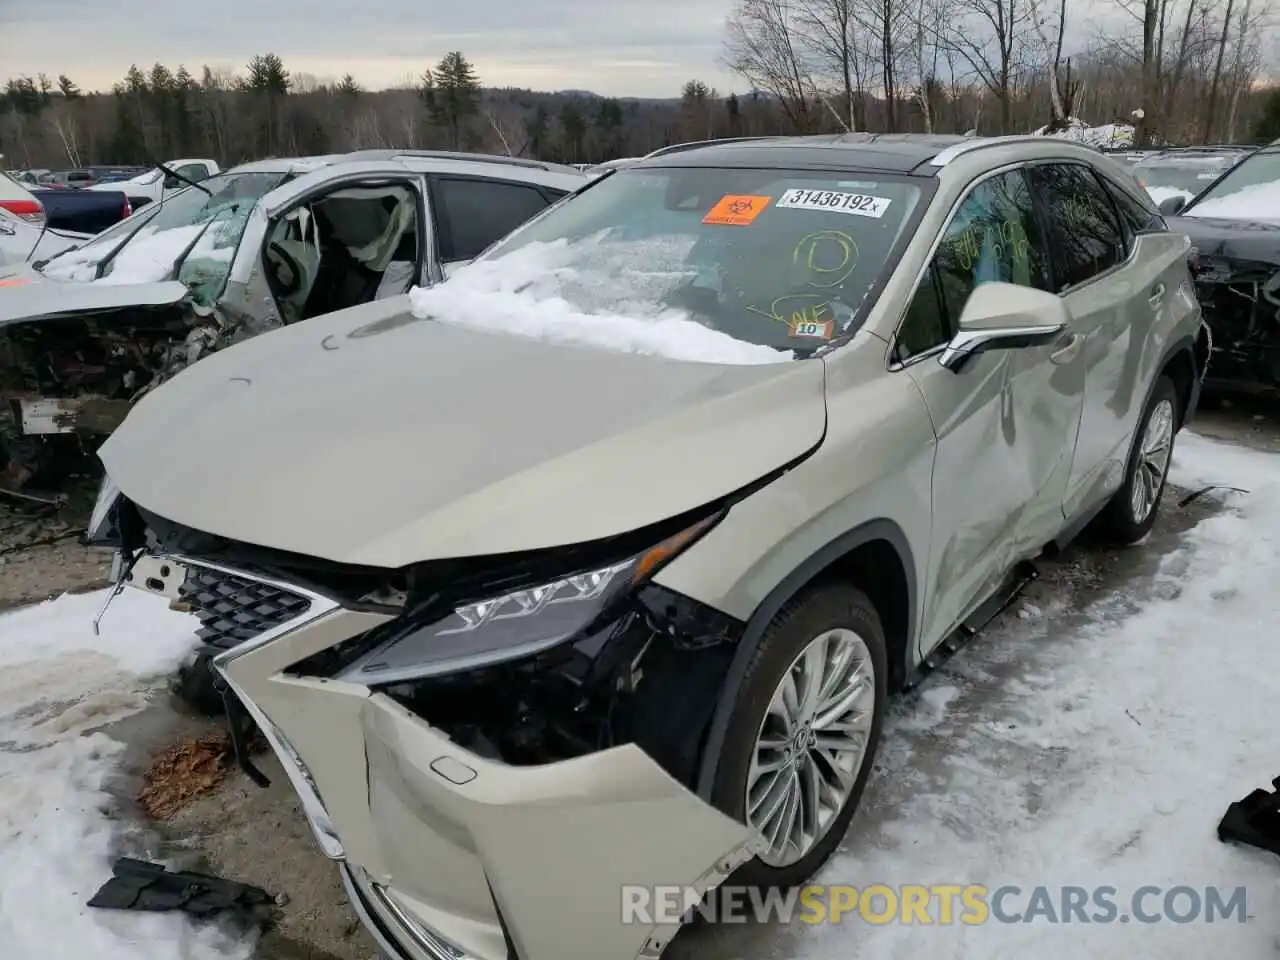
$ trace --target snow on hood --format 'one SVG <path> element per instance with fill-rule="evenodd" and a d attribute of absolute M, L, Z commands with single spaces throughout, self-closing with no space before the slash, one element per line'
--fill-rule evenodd
<path fill-rule="evenodd" d="M 1255 221 L 1280 221 L 1280 181 L 1253 185 L 1224 196 L 1205 199 L 1181 215 L 1188 217 L 1200 217 Z"/>
<path fill-rule="evenodd" d="M 1157 206 L 1166 200 L 1175 197 L 1181 197 L 1188 202 L 1193 198 L 1194 194 L 1188 191 L 1173 187 L 1163 186 L 1152 186 L 1145 188 L 1152 199 Z"/>
<path fill-rule="evenodd" d="M 1052 133 L 1047 132 L 1047 126 L 1035 130 L 1032 135 L 1039 136 L 1048 136 L 1083 143 L 1090 146 L 1104 148 L 1124 148 L 1133 147 L 1135 140 L 1135 129 L 1132 125 L 1111 123 L 1092 127 L 1081 119 L 1072 117 L 1067 121 L 1068 125 L 1065 129 Z"/>
<path fill-rule="evenodd" d="M 590 239 L 573 244 L 563 241 L 531 244 L 499 258 L 472 262 L 451 275 L 448 282 L 428 288 L 415 288 L 410 295 L 414 315 L 445 323 L 559 343 L 589 346 L 619 352 L 654 355 L 676 360 L 741 365 L 790 362 L 791 352 L 745 342 L 696 322 L 684 311 L 665 307 L 643 297 L 646 278 L 655 278 L 669 286 L 672 270 L 662 270 L 661 258 L 649 274 L 634 269 L 635 245 L 627 245 L 628 263 L 598 250 Z M 614 289 L 623 276 L 631 296 L 621 295 L 609 312 L 588 313 L 571 303 L 564 295 L 573 288 Z"/>
<path fill-rule="evenodd" d="M 145 227 L 128 241 L 112 260 L 109 273 L 95 282 L 103 284 L 124 284 L 160 282 L 170 278 L 174 263 L 202 232 L 204 223 L 161 230 Z M 95 246 L 67 253 L 48 264 L 42 272 L 50 279 L 85 282 L 92 282 L 99 262 L 110 250 Z M 201 255 L 206 259 L 226 259 L 232 254 L 232 249 L 215 250 Z"/>

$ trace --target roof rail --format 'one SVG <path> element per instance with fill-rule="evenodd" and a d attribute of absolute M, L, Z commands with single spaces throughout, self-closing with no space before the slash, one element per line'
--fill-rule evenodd
<path fill-rule="evenodd" d="M 768 136 L 734 137 L 685 142 L 666 146 L 644 155 L 639 159 L 648 159 L 676 153 L 711 145 L 741 143 L 767 140 L 788 139 L 782 136 L 774 135 Z"/>
<path fill-rule="evenodd" d="M 540 170 L 550 170 L 549 164 L 527 158 L 460 151 L 447 151 L 408 149 L 371 149 L 352 152 L 344 155 L 346 159 L 393 159 L 403 157 L 464 161 L 502 164 Z"/>
<path fill-rule="evenodd" d="M 925 163 L 929 166 L 944 167 L 960 156 L 982 148 L 1006 145 L 1022 142 L 1042 143 L 1055 141 L 1059 142 L 1072 143 L 1086 149 L 1091 149 L 1090 145 L 1062 138 L 1030 134 L 1018 134 L 1013 135 L 990 137 L 975 137 L 945 148 Z"/>

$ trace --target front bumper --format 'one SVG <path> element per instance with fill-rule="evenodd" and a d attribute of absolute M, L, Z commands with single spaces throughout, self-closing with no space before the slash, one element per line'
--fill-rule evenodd
<path fill-rule="evenodd" d="M 754 853 L 757 836 L 685 789 L 637 746 L 627 744 L 569 760 L 535 766 L 512 766 L 470 753 L 389 696 L 365 686 L 287 672 L 294 664 L 387 621 L 387 614 L 352 611 L 309 591 L 184 558 L 165 557 L 164 562 L 304 597 L 308 608 L 213 659 L 213 663 L 259 725 L 294 786 L 322 850 L 339 864 L 354 905 L 384 951 L 397 960 L 562 960 L 578 956 L 599 960 L 630 960 L 661 955 L 680 923 L 639 923 L 624 918 L 624 887 L 709 891 Z"/>

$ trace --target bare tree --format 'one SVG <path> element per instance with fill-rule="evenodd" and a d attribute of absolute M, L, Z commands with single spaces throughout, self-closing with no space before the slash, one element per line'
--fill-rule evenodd
<path fill-rule="evenodd" d="M 1046 59 L 1051 109 L 1050 131 L 1065 127 L 1068 119 L 1064 93 L 1060 79 L 1060 70 L 1067 15 L 1066 0 L 1057 0 L 1056 24 L 1049 20 L 1041 0 L 1028 0 L 1031 20 Z"/>
<path fill-rule="evenodd" d="M 1024 50 L 1025 31 L 1030 19 L 1030 8 L 1025 0 L 959 0 L 954 8 L 955 18 L 947 35 L 947 41 L 983 85 L 996 97 L 1000 111 L 1000 133 L 1010 133 L 1015 78 Z"/>
<path fill-rule="evenodd" d="M 807 132 L 815 126 L 809 96 L 814 86 L 808 65 L 803 58 L 804 42 L 790 4 L 785 0 L 742 0 L 728 22 L 727 52 L 729 67 L 758 89 L 765 91 L 778 98 L 782 110 L 793 129 L 799 132 Z"/>
<path fill-rule="evenodd" d="M 798 0 L 795 10 L 795 24 L 801 46 L 806 49 L 815 63 L 815 72 L 822 76 L 831 76 L 837 80 L 843 96 L 845 111 L 841 121 L 847 130 L 856 131 L 865 124 L 865 117 L 861 117 L 868 65 L 864 49 L 859 41 L 864 35 L 856 14 L 857 0 Z"/>

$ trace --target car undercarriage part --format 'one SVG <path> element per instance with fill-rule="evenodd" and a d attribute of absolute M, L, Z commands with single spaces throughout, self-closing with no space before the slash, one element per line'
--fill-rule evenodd
<path fill-rule="evenodd" d="M 231 916 L 248 926 L 262 927 L 274 921 L 274 898 L 261 888 L 202 873 L 169 870 L 162 865 L 131 858 L 119 858 L 113 865 L 113 875 L 86 904 L 96 908 L 156 912 L 180 910 L 198 917 Z"/>
<path fill-rule="evenodd" d="M 1274 264 L 1221 257 L 1197 256 L 1192 262 L 1197 296 L 1212 334 L 1212 354 L 1207 385 L 1249 392 L 1274 392 L 1280 389 L 1280 272 Z"/>
<path fill-rule="evenodd" d="M 1232 803 L 1218 826 L 1218 836 L 1221 841 L 1245 844 L 1280 855 L 1280 776 L 1272 781 L 1274 791 L 1256 789 L 1243 799 Z"/>

